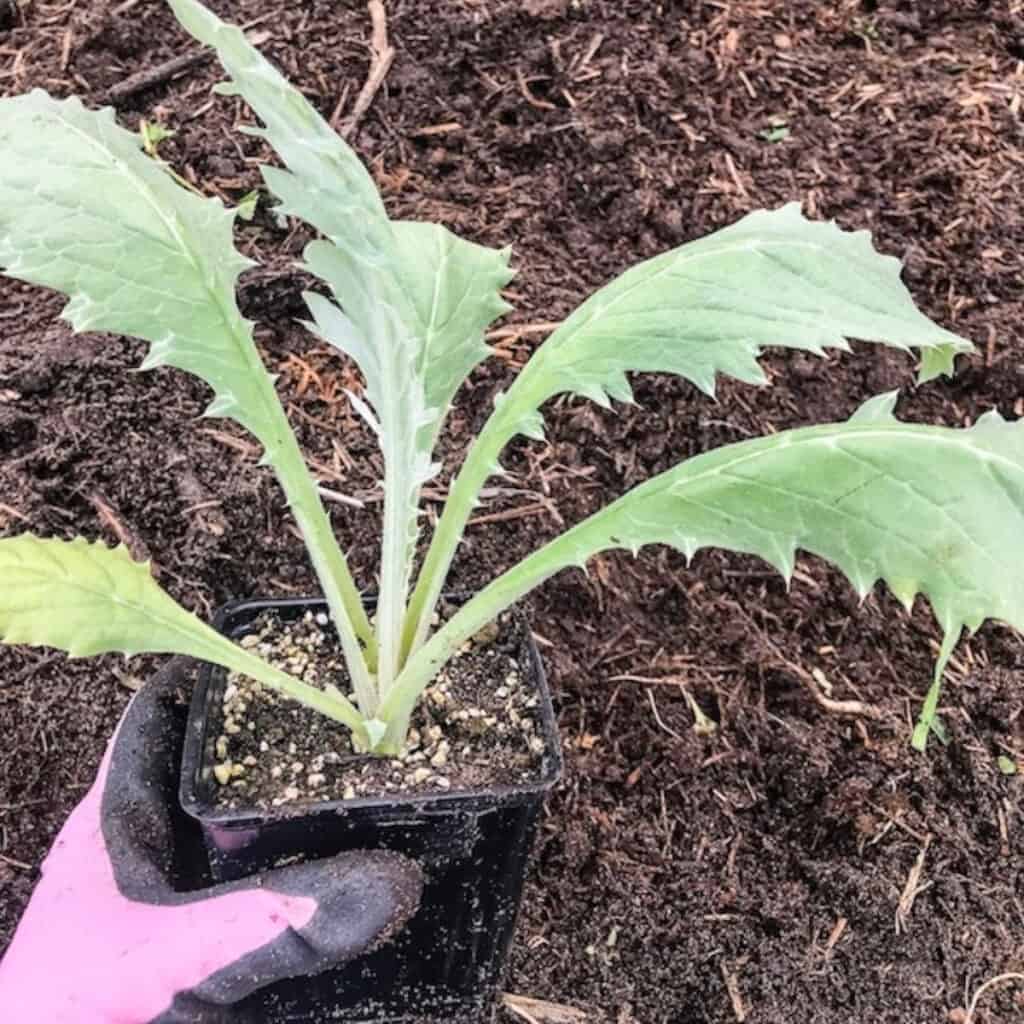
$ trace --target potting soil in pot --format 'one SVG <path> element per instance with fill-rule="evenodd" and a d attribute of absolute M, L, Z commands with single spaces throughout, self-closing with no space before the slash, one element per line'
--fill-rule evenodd
<path fill-rule="evenodd" d="M 214 802 L 220 807 L 278 807 L 297 802 L 314 802 L 401 793 L 424 793 L 477 788 L 493 784 L 511 785 L 538 777 L 546 744 L 540 736 L 537 693 L 524 681 L 519 662 L 523 626 L 510 615 L 464 644 L 426 692 L 414 713 L 407 746 L 399 760 L 357 757 L 346 728 L 244 677 L 231 674 L 220 704 L 221 717 L 208 725 L 217 731 L 214 774 L 219 784 Z M 239 642 L 262 658 L 315 686 L 335 685 L 346 692 L 347 674 L 334 632 L 325 614 L 309 612 L 294 622 L 284 622 L 273 612 L 262 615 Z"/>

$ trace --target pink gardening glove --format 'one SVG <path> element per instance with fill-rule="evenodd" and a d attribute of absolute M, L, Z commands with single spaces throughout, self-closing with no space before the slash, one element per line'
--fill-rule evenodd
<path fill-rule="evenodd" d="M 183 663 L 175 660 L 134 698 L 113 738 L 92 789 L 67 821 L 43 866 L 43 875 L 0 968 L 0 1022 L 13 1024 L 209 1024 L 231 1019 L 225 1008 L 272 981 L 316 972 L 359 956 L 399 930 L 417 907 L 421 884 L 419 868 L 402 858 L 385 852 L 343 854 L 330 859 L 276 869 L 247 880 L 190 892 L 177 891 L 173 885 L 183 858 L 197 848 L 175 799 L 184 722 Z"/>

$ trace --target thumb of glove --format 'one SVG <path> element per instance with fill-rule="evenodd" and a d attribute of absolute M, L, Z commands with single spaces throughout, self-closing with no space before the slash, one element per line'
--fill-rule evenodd
<path fill-rule="evenodd" d="M 156 1019 L 156 1024 L 212 1024 L 232 1019 L 225 1011 L 258 989 L 282 979 L 315 974 L 365 954 L 399 931 L 417 909 L 422 883 L 421 871 L 409 860 L 384 851 L 354 851 L 324 860 L 272 870 L 251 879 L 202 890 L 202 898 L 167 911 L 189 916 L 188 931 L 196 939 L 192 955 L 198 958 L 191 975 L 203 979 L 187 991 L 177 993 L 169 1010 Z M 253 946 L 252 939 L 276 931 L 272 937 Z M 227 961 L 224 951 L 246 949 Z"/>

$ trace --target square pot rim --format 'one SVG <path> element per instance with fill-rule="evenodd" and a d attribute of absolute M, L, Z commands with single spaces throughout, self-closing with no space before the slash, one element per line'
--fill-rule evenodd
<path fill-rule="evenodd" d="M 220 808 L 203 795 L 200 777 L 206 745 L 210 690 L 216 672 L 226 671 L 208 662 L 200 662 L 197 680 L 191 697 L 181 760 L 179 800 L 184 812 L 205 826 L 220 829 L 245 829 L 271 822 L 326 816 L 375 816 L 391 811 L 397 818 L 411 814 L 478 813 L 496 805 L 504 806 L 541 800 L 561 779 L 564 767 L 560 737 L 542 660 L 531 630 L 524 628 L 525 645 L 530 657 L 530 675 L 538 690 L 540 727 L 546 743 L 541 772 L 535 781 L 414 794 L 397 793 L 289 804 L 276 808 L 247 807 Z M 233 599 L 215 611 L 212 624 L 218 632 L 226 633 L 231 618 L 247 612 L 271 609 L 327 609 L 327 601 L 320 595 L 303 597 Z M 468 596 L 459 592 L 442 595 L 450 600 L 463 600 Z M 364 597 L 364 603 L 372 607 L 376 598 Z"/>

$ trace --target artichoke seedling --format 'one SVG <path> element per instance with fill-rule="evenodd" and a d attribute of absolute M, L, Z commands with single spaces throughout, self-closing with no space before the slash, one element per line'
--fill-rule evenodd
<path fill-rule="evenodd" d="M 8 275 L 67 294 L 64 316 L 76 331 L 107 331 L 149 341 L 143 369 L 168 365 L 198 376 L 214 390 L 206 415 L 234 419 L 256 437 L 301 530 L 343 648 L 351 690 L 314 688 L 258 659 L 179 607 L 123 548 L 21 535 L 0 540 L 0 634 L 7 643 L 47 644 L 77 656 L 109 652 L 181 652 L 241 672 L 347 725 L 358 749 L 391 756 L 401 752 L 412 709 L 441 666 L 464 641 L 546 579 L 607 549 L 669 544 L 689 556 L 709 545 L 759 555 L 788 578 L 800 548 L 838 565 L 862 596 L 881 579 L 909 607 L 920 592 L 928 597 L 945 635 L 916 743 L 926 740 L 945 665 L 964 628 L 974 629 L 989 617 L 1024 628 L 1024 426 L 989 412 L 968 430 L 904 423 L 894 417 L 895 394 L 870 399 L 849 421 L 786 431 L 706 452 L 644 483 L 536 551 L 467 601 L 445 624 L 431 626 L 451 561 L 483 488 L 513 437 L 543 438 L 542 406 L 557 395 L 579 395 L 605 406 L 632 400 L 628 372 L 676 373 L 712 396 L 719 373 L 756 385 L 766 381 L 757 359 L 766 345 L 823 353 L 856 338 L 919 352 L 923 381 L 952 371 L 955 357 L 972 346 L 919 313 L 900 279 L 899 263 L 876 252 L 867 234 L 805 219 L 796 204 L 750 214 L 731 226 L 636 265 L 590 297 L 547 338 L 496 404 L 455 477 L 418 575 L 413 572 L 421 488 L 439 470 L 432 455 L 456 391 L 489 352 L 486 328 L 509 308 L 500 293 L 510 279 L 509 254 L 465 241 L 438 224 L 390 220 L 372 178 L 352 150 L 243 35 L 193 0 L 169 0 L 185 29 L 216 51 L 231 80 L 219 90 L 245 99 L 262 124 L 247 130 L 268 142 L 282 163 L 261 170 L 281 214 L 301 219 L 319 233 L 304 251 L 305 266 L 332 295 L 306 294 L 310 330 L 359 365 L 366 389 L 350 400 L 374 433 L 384 456 L 384 502 L 377 610 L 372 624 L 236 297 L 236 279 L 250 264 L 232 245 L 235 212 L 186 188 L 106 111 L 38 92 L 0 101 L 0 263 Z"/>

